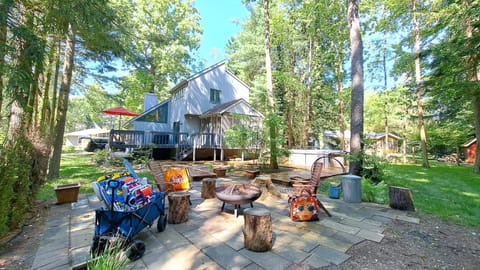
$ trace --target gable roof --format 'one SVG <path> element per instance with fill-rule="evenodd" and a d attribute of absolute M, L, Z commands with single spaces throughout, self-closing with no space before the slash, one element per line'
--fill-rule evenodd
<path fill-rule="evenodd" d="M 366 133 L 365 136 L 368 139 L 373 139 L 377 140 L 383 138 L 384 138 L 386 133 L 382 132 L 383 133 L 368 132 L 370 133 Z M 392 137 L 398 140 L 400 139 L 400 136 L 397 135 L 393 133 L 388 133 L 388 136 Z"/>
<path fill-rule="evenodd" d="M 475 138 L 471 140 L 462 145 L 462 147 L 468 147 L 474 143 L 477 142 L 477 138 Z"/>
<path fill-rule="evenodd" d="M 214 115 L 221 115 L 227 112 L 231 112 L 233 108 L 242 104 L 243 104 L 249 108 L 253 115 L 264 118 L 263 114 L 262 114 L 255 109 L 247 102 L 243 99 L 241 98 L 232 101 L 221 104 L 218 105 L 204 112 L 200 117 L 206 117 Z"/>
<path fill-rule="evenodd" d="M 187 78 L 182 80 L 173 87 L 170 91 L 171 94 L 180 89 L 187 87 L 188 83 L 193 80 L 209 72 L 222 66 L 226 64 L 226 62 L 225 61 L 221 61 L 208 67 L 194 74 Z M 236 80 L 242 84 L 247 88 L 250 88 L 246 83 L 241 80 L 235 75 L 226 69 L 225 68 L 226 73 L 233 77 Z"/>

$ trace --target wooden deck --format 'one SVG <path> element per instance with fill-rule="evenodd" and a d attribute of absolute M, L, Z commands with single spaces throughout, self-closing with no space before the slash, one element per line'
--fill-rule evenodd
<path fill-rule="evenodd" d="M 291 183 L 290 178 L 296 176 L 298 176 L 304 178 L 309 178 L 311 173 L 307 170 L 294 170 L 292 171 L 283 172 L 277 173 L 272 173 L 270 176 L 273 183 L 282 185 L 287 186 L 291 186 Z M 349 172 L 342 171 L 344 170 L 340 167 L 331 167 L 327 168 L 322 168 L 321 178 L 327 178 L 346 174 Z"/>

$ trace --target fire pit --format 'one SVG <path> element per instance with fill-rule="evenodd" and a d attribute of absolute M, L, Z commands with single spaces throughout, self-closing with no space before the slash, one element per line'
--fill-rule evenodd
<path fill-rule="evenodd" d="M 221 209 L 222 212 L 224 209 L 225 203 L 233 204 L 235 208 L 235 217 L 239 216 L 237 210 L 240 209 L 240 205 L 250 203 L 251 207 L 254 207 L 252 202 L 256 200 L 261 196 L 262 192 L 259 188 L 253 185 L 245 183 L 239 183 L 237 184 L 226 184 L 219 186 L 215 188 L 215 194 L 217 198 L 223 202 Z"/>

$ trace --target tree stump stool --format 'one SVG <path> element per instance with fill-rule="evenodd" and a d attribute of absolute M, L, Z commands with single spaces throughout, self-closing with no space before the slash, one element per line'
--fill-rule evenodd
<path fill-rule="evenodd" d="M 214 198 L 216 197 L 215 195 L 216 179 L 214 178 L 204 178 L 202 181 L 201 198 L 206 199 Z"/>
<path fill-rule="evenodd" d="M 188 221 L 188 217 L 190 205 L 190 194 L 187 192 L 170 192 L 168 195 L 168 224 L 177 224 L 182 223 Z"/>
<path fill-rule="evenodd" d="M 246 249 L 253 251 L 257 251 L 262 252 L 271 250 L 273 245 L 272 236 L 272 229 L 271 216 L 269 211 L 265 209 L 255 208 L 249 208 L 244 210 L 244 227 L 243 231 L 244 237 L 244 244 Z"/>
<path fill-rule="evenodd" d="M 390 207 L 394 209 L 413 211 L 415 211 L 415 209 L 413 201 L 413 197 L 412 193 L 410 189 L 401 187 L 391 186 L 390 188 L 389 186 L 389 191 Z"/>
<path fill-rule="evenodd" d="M 256 186 L 260 188 L 262 191 L 262 195 L 261 199 L 265 199 L 266 196 L 273 196 L 279 198 L 281 198 L 281 193 L 277 190 L 270 177 L 266 176 L 258 176 L 253 180 L 252 179 L 251 184 Z"/>

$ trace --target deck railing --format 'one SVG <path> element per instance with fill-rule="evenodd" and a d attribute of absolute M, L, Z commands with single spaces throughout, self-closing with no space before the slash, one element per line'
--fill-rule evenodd
<path fill-rule="evenodd" d="M 183 132 L 180 133 L 168 132 L 146 131 L 134 130 L 110 130 L 110 140 L 109 142 L 110 148 L 114 151 L 129 149 L 140 148 L 147 145 L 153 144 L 155 148 L 177 148 L 177 150 L 182 151 L 189 148 L 219 148 L 226 147 L 222 135 L 214 133 L 195 133 L 190 135 Z"/>

